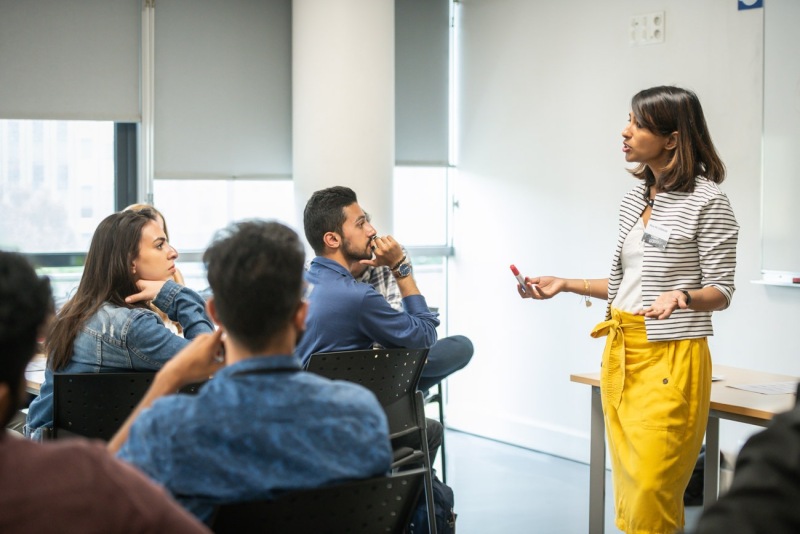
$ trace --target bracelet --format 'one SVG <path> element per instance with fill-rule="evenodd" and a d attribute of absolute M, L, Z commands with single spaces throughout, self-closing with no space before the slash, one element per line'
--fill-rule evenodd
<path fill-rule="evenodd" d="M 692 301 L 692 298 L 690 294 L 689 294 L 687 290 L 678 290 L 681 291 L 683 293 L 686 299 L 686 304 L 687 308 L 689 307 Z"/>
<path fill-rule="evenodd" d="M 406 261 L 407 257 L 407 255 L 404 255 L 401 259 L 401 260 L 396 263 L 391 269 L 393 271 L 397 269 L 398 269 L 399 266 Z"/>
<path fill-rule="evenodd" d="M 591 298 L 590 281 L 586 279 L 583 279 L 584 285 L 584 292 L 585 290 L 584 297 L 585 305 L 588 309 L 592 304 L 591 300 L 589 299 Z"/>

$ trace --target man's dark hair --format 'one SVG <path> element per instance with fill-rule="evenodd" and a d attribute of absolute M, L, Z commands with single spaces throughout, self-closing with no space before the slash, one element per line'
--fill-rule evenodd
<path fill-rule="evenodd" d="M 357 202 L 357 195 L 352 189 L 341 186 L 336 186 L 314 192 L 306 205 L 304 211 L 304 229 L 307 241 L 317 255 L 321 255 L 325 249 L 323 237 L 328 232 L 336 232 L 342 235 L 342 228 L 346 219 L 344 211 L 345 207 Z"/>
<path fill-rule="evenodd" d="M 298 236 L 293 230 L 278 222 L 252 220 L 235 223 L 218 233 L 203 257 L 207 272 L 209 284 L 213 292 L 218 318 L 228 333 L 246 348 L 254 352 L 262 349 L 289 322 L 299 305 L 303 290 L 303 279 L 305 255 L 303 246 Z"/>
<path fill-rule="evenodd" d="M 0 419 L 4 427 L 10 420 L 17 408 L 13 403 L 19 398 L 23 385 L 24 369 L 36 350 L 37 339 L 48 318 L 53 312 L 53 304 L 49 279 L 39 277 L 25 258 L 19 254 L 0 251 L 0 362 L 0 383 L 6 383 L 9 387 L 12 403 L 7 413 L 0 414 Z"/>

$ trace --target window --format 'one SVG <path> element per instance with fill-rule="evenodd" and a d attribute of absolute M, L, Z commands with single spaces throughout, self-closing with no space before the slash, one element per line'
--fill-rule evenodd
<path fill-rule="evenodd" d="M 396 167 L 394 177 L 394 231 L 402 243 L 417 246 L 443 246 L 447 245 L 448 167 Z"/>
<path fill-rule="evenodd" d="M 45 253 L 86 252 L 94 229 L 102 218 L 114 210 L 114 184 L 115 176 L 113 147 L 114 122 L 0 120 L 0 137 L 4 144 L 0 148 L 0 169 L 0 209 L 3 213 L 0 223 L 0 247 L 25 253 Z M 72 147 L 84 142 L 89 150 L 89 159 L 73 150 L 60 150 L 61 139 L 66 139 L 66 143 Z"/>
<path fill-rule="evenodd" d="M 396 237 L 407 249 L 413 258 L 415 279 L 429 306 L 439 308 L 441 324 L 439 336 L 447 335 L 447 276 L 448 258 L 451 254 L 448 221 L 451 202 L 450 197 L 449 178 L 453 170 L 447 167 L 395 167 L 393 192 L 394 198 L 394 232 Z"/>
<path fill-rule="evenodd" d="M 294 210 L 294 188 L 292 180 L 212 180 L 156 179 L 153 186 L 154 205 L 165 217 L 170 235 L 171 243 L 179 252 L 178 265 L 188 286 L 199 291 L 208 287 L 201 253 L 208 247 L 216 232 L 234 221 L 251 218 L 276 219 L 298 230 Z"/>
<path fill-rule="evenodd" d="M 135 176 L 119 175 L 115 168 L 115 122 L 71 121 L 0 120 L 0 248 L 20 252 L 29 256 L 40 272 L 50 277 L 56 299 L 61 302 L 77 284 L 81 274 L 83 260 L 95 228 L 103 218 L 115 210 L 115 180 L 135 180 Z"/>

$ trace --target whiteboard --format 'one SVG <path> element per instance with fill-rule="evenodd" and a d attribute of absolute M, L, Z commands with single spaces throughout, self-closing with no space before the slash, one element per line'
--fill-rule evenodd
<path fill-rule="evenodd" d="M 767 271 L 782 271 L 800 273 L 800 27 L 800 0 L 770 0 L 764 7 L 764 97 L 762 227 L 762 270 Z"/>

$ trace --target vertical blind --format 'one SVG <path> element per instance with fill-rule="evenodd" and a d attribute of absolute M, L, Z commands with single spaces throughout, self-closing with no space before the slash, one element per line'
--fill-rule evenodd
<path fill-rule="evenodd" d="M 395 38 L 396 100 L 395 104 L 396 144 L 396 160 L 398 165 L 446 165 L 448 161 L 448 128 L 450 0 L 395 0 Z"/>
<path fill-rule="evenodd" d="M 139 56 L 140 2 L 132 0 L 0 0 L 0 119 L 109 120 L 127 122 L 139 120 Z"/>
<path fill-rule="evenodd" d="M 290 177 L 292 172 L 291 149 L 291 0 L 252 1 L 248 0 L 159 0 L 155 9 L 155 178 L 252 177 Z M 0 118 L 109 120 L 124 122 L 140 120 L 140 0 L 0 0 Z M 446 164 L 448 152 L 449 0 L 396 0 L 396 158 L 398 164 Z"/>
<path fill-rule="evenodd" d="M 291 177 L 291 0 L 253 1 L 249 0 L 163 0 L 155 4 L 155 178 Z"/>

